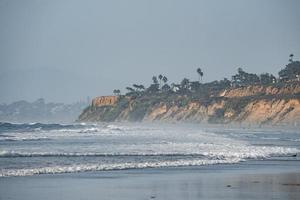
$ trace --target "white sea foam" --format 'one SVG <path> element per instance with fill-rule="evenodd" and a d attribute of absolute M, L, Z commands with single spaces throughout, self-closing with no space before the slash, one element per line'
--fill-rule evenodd
<path fill-rule="evenodd" d="M 0 135 L 0 141 L 23 141 L 46 140 L 53 140 L 57 139 L 70 138 L 74 137 L 75 138 L 92 136 L 115 135 L 126 135 L 135 134 L 139 131 L 144 130 L 143 128 L 112 125 L 108 125 L 103 127 L 94 125 L 92 126 L 83 127 L 77 128 L 76 127 L 70 128 L 66 128 L 62 127 L 58 129 L 44 130 L 40 127 L 34 128 L 33 130 L 27 131 L 26 130 L 20 132 L 16 131 L 7 133 Z M 34 125 L 37 123 L 33 123 L 29 125 Z"/>
<path fill-rule="evenodd" d="M 267 158 L 271 156 L 287 156 L 291 155 L 293 156 L 300 152 L 300 150 L 296 148 L 275 147 L 257 146 L 245 146 L 225 148 L 220 147 L 216 148 L 210 145 L 210 147 L 206 148 L 200 148 L 193 150 L 186 148 L 184 152 L 183 149 L 185 145 L 178 144 L 173 146 L 180 148 L 176 150 L 172 149 L 165 148 L 160 150 L 152 151 L 148 149 L 144 149 L 140 148 L 140 151 L 126 150 L 128 151 L 118 151 L 88 152 L 84 151 L 80 152 L 58 152 L 53 151 L 45 152 L 41 151 L 37 152 L 30 152 L 10 150 L 4 150 L 0 151 L 0 157 L 65 157 L 104 156 L 202 156 L 208 159 L 228 159 L 226 158 L 250 159 Z"/>
<path fill-rule="evenodd" d="M 51 140 L 76 137 L 85 137 L 92 136 L 96 133 L 100 131 L 100 129 L 96 128 L 86 128 L 84 129 L 63 129 L 47 131 L 38 130 L 38 132 L 35 128 L 35 131 L 31 132 L 13 132 L 0 136 L 0 141 L 23 141 L 44 140 Z"/>
<path fill-rule="evenodd" d="M 273 138 L 268 145 L 253 145 L 244 137 L 234 137 L 229 133 L 225 133 L 220 130 L 221 134 L 202 131 L 197 128 L 183 127 L 175 127 L 153 126 L 149 127 L 141 125 L 111 124 L 103 126 L 104 125 L 83 126 L 72 128 L 62 126 L 58 129 L 44 130 L 34 130 L 30 132 L 23 131 L 19 132 L 10 132 L 0 135 L 1 146 L 0 147 L 0 162 L 7 162 L 7 159 L 13 158 L 14 162 L 8 168 L 4 163 L 0 163 L 2 167 L 0 176 L 18 176 L 49 173 L 56 173 L 122 169 L 175 166 L 204 165 L 223 163 L 234 163 L 249 159 L 262 159 L 274 156 L 284 156 L 299 155 L 300 150 L 294 146 L 278 145 L 280 141 L 280 135 L 273 136 L 268 134 L 268 138 Z M 22 163 L 23 161 L 27 163 L 26 167 L 19 169 L 18 162 Z M 256 135 L 255 140 L 259 141 L 263 136 Z M 100 158 L 85 158 L 81 159 L 80 157 L 91 157 L 95 156 Z M 296 133 L 293 140 L 300 139 Z M 51 166 L 45 167 L 44 163 L 48 163 L 48 160 Z M 171 162 L 169 156 L 176 156 Z M 92 163 L 86 164 L 87 160 L 97 163 Z M 110 163 L 102 162 L 102 160 L 109 160 Z M 63 157 L 75 157 L 77 158 L 67 159 Z M 15 140 L 14 145 L 11 145 L 11 140 Z M 26 158 L 28 157 L 42 157 L 40 158 Z M 62 162 L 68 159 L 68 163 Z M 46 157 L 55 157 L 54 159 Z M 121 158 L 116 156 L 124 156 Z M 133 156 L 141 156 L 136 158 Z"/>
<path fill-rule="evenodd" d="M 172 167 L 193 166 L 197 166 L 217 164 L 229 164 L 236 163 L 242 160 L 238 159 L 231 159 L 229 160 L 180 160 L 174 161 L 152 162 L 128 163 L 104 164 L 84 164 L 74 165 L 62 166 L 42 167 L 38 168 L 18 169 L 4 169 L 0 170 L 0 177 L 17 176 L 28 176 L 38 174 L 49 174 L 70 173 L 75 172 L 98 171 L 115 170 L 132 169 L 151 168 Z"/>

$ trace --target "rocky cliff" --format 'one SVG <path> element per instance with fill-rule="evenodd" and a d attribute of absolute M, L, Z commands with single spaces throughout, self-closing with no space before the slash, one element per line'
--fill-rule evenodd
<path fill-rule="evenodd" d="M 95 107 L 108 106 L 115 105 L 117 103 L 118 97 L 116 96 L 99 96 L 101 97 L 97 97 L 92 100 L 92 106 Z"/>
<path fill-rule="evenodd" d="M 298 126 L 300 123 L 300 85 L 298 81 L 295 83 L 283 84 L 267 86 L 253 86 L 236 88 L 232 88 L 220 91 L 206 98 L 196 98 L 188 95 L 168 94 L 144 95 L 136 97 L 123 96 L 119 98 L 107 97 L 102 97 L 94 99 L 92 105 L 85 109 L 79 117 L 79 121 L 156 121 L 175 122 L 179 121 L 209 123 L 231 123 L 260 125 L 264 124 L 279 125 L 291 125 Z"/>

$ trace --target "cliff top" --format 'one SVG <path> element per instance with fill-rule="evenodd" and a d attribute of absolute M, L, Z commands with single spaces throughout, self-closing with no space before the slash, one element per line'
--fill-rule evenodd
<path fill-rule="evenodd" d="M 117 100 L 118 102 L 118 96 L 101 96 L 94 98 L 92 101 L 92 106 L 96 107 L 107 106 L 113 105 L 116 104 Z"/>

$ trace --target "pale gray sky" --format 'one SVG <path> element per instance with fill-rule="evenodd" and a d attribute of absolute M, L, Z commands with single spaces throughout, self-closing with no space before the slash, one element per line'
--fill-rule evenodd
<path fill-rule="evenodd" d="M 247 71 L 256 73 L 269 72 L 276 74 L 288 61 L 289 53 L 295 53 L 295 59 L 300 59 L 300 0 L 209 0 L 205 1 L 197 0 L 193 1 L 189 0 L 109 0 L 105 1 L 95 0 L 0 0 L 0 103 L 10 102 L 23 99 L 32 101 L 43 96 L 47 101 L 72 102 L 91 96 L 106 95 L 111 94 L 113 89 L 120 89 L 125 93 L 125 87 L 134 83 L 149 85 L 152 76 L 161 73 L 167 76 L 171 82 L 179 82 L 184 76 L 192 80 L 197 80 L 196 68 L 201 67 L 204 72 L 204 80 L 209 81 L 229 77 L 236 72 L 237 67 L 242 67 Z"/>

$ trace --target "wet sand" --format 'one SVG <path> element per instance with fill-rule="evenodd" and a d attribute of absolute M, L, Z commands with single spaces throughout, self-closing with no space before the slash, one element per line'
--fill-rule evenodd
<path fill-rule="evenodd" d="M 106 171 L 76 173 L 70 174 L 40 175 L 24 177 L 12 177 L 0 178 L 0 199 L 26 200 L 43 199 L 43 200 L 52 199 L 76 200 L 83 199 L 101 199 L 126 200 L 139 199 L 143 200 L 150 199 L 166 199 L 170 200 L 183 199 L 257 199 L 285 199 L 300 200 L 300 160 L 289 161 L 276 161 L 253 161 L 230 165 L 222 165 L 191 167 L 161 168 Z"/>

